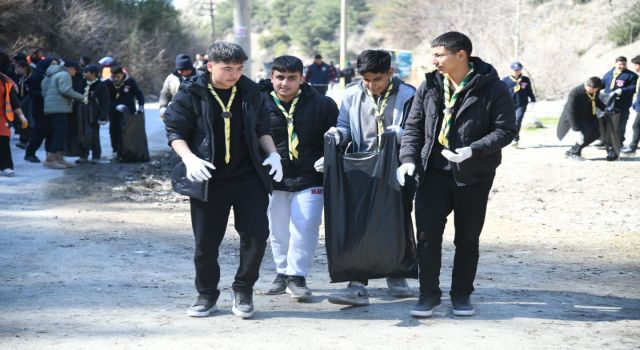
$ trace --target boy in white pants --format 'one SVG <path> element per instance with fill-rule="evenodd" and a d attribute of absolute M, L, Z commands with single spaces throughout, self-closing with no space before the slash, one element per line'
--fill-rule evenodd
<path fill-rule="evenodd" d="M 330 127 L 335 126 L 338 113 L 337 106 L 333 100 L 318 93 L 302 80 L 303 64 L 299 58 L 292 56 L 282 56 L 274 59 L 270 80 L 263 80 L 261 84 L 264 96 L 270 108 L 270 118 L 272 131 L 277 150 L 280 155 L 284 173 L 282 181 L 274 184 L 274 190 L 270 199 L 269 214 L 270 237 L 277 275 L 267 294 L 281 294 L 286 292 L 296 299 L 303 300 L 311 296 L 311 292 L 306 285 L 306 276 L 312 261 L 317 244 L 323 206 L 323 175 L 314 170 L 314 163 L 323 156 L 324 134 Z"/>

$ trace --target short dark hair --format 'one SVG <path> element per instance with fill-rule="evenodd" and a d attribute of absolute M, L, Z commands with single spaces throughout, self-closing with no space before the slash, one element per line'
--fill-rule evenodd
<path fill-rule="evenodd" d="M 624 56 L 620 56 L 616 58 L 615 61 L 616 62 L 627 62 L 627 58 Z"/>
<path fill-rule="evenodd" d="M 287 55 L 283 55 L 278 57 L 273 60 L 271 71 L 288 72 L 299 72 L 301 75 L 303 72 L 303 62 L 298 58 L 294 56 Z"/>
<path fill-rule="evenodd" d="M 603 88 L 604 85 L 602 81 L 599 77 L 593 76 L 595 77 L 591 77 L 586 80 L 585 85 L 589 87 L 596 88 L 598 89 Z"/>
<path fill-rule="evenodd" d="M 111 74 L 119 74 L 124 73 L 123 68 L 120 66 L 112 66 L 111 69 Z"/>
<path fill-rule="evenodd" d="M 631 62 L 635 64 L 640 64 L 640 55 L 639 55 L 635 56 L 635 57 L 631 59 Z"/>
<path fill-rule="evenodd" d="M 220 41 L 222 42 L 216 42 L 209 47 L 208 53 L 209 61 L 215 62 L 232 63 L 244 63 L 248 58 L 240 45 L 233 43 Z"/>
<path fill-rule="evenodd" d="M 464 50 L 470 58 L 472 51 L 472 42 L 466 35 L 459 32 L 447 32 L 435 38 L 431 43 L 431 47 L 437 47 L 441 46 L 454 53 L 456 53 L 461 50 Z"/>
<path fill-rule="evenodd" d="M 361 75 L 367 73 L 384 73 L 388 72 L 391 68 L 391 55 L 389 51 L 383 50 L 364 50 L 359 54 L 357 58 L 356 65 L 357 72 Z"/>

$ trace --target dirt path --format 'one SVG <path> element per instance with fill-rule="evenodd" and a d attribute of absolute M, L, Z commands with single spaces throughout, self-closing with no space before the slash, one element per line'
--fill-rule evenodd
<path fill-rule="evenodd" d="M 324 246 L 320 244 L 309 284 L 316 296 L 311 303 L 296 303 L 286 296 L 255 295 L 257 313 L 252 320 L 241 320 L 231 314 L 229 290 L 238 261 L 238 239 L 231 223 L 221 250 L 222 282 L 221 311 L 207 319 L 191 319 L 184 312 L 194 298 L 192 253 L 193 245 L 187 202 L 170 192 L 164 179 L 157 177 L 166 160 L 160 155 L 166 149 L 155 109 L 148 105 L 148 127 L 156 161 L 147 165 L 103 164 L 58 172 L 22 162 L 22 150 L 13 149 L 17 178 L 0 178 L 0 316 L 0 349 L 247 349 L 424 348 L 447 349 L 468 346 L 475 348 L 516 348 L 639 349 L 640 340 L 640 161 L 640 157 L 605 163 L 603 151 L 588 147 L 584 155 L 593 161 L 568 161 L 561 156 L 566 148 L 553 139 L 553 128 L 524 132 L 522 149 L 507 148 L 490 199 L 487 222 L 481 238 L 481 256 L 474 298 L 478 314 L 471 318 L 452 317 L 448 299 L 432 319 L 413 320 L 408 313 L 416 298 L 397 300 L 388 296 L 383 281 L 371 281 L 372 306 L 349 309 L 328 303 L 325 295 L 342 286 L 329 284 Z M 452 227 L 447 227 L 441 284 L 448 292 L 452 259 Z M 256 289 L 264 291 L 272 279 L 274 266 L 269 247 Z M 538 114 L 558 113 L 558 103 L 538 103 Z"/>

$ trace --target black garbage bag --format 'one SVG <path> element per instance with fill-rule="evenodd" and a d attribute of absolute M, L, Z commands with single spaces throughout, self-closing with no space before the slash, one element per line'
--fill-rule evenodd
<path fill-rule="evenodd" d="M 603 92 L 599 95 L 601 100 L 605 105 L 605 109 L 597 113 L 601 137 L 603 142 L 607 146 L 607 150 L 615 152 L 616 156 L 620 154 L 620 150 L 622 147 L 620 128 L 620 115 L 619 111 L 615 109 L 616 94 L 612 93 L 607 94 Z"/>
<path fill-rule="evenodd" d="M 73 112 L 68 115 L 67 128 L 67 136 L 65 140 L 64 148 L 65 152 L 65 156 L 70 157 L 78 157 L 82 155 L 79 143 L 80 136 L 79 129 L 79 124 L 80 122 L 78 110 L 82 103 L 74 103 Z"/>
<path fill-rule="evenodd" d="M 78 131 L 78 145 L 83 149 L 87 150 L 91 148 L 93 140 L 94 134 L 94 128 L 96 124 L 97 119 L 96 110 L 89 105 L 80 104 L 77 109 Z"/>
<path fill-rule="evenodd" d="M 122 144 L 118 155 L 121 162 L 145 162 L 149 161 L 149 155 L 146 131 L 145 128 L 145 113 L 134 113 L 136 114 L 123 113 Z"/>
<path fill-rule="evenodd" d="M 325 169 L 324 188 L 325 236 L 330 278 L 332 282 L 356 281 L 386 277 L 407 278 L 417 278 L 418 272 L 414 234 L 410 215 L 404 206 L 402 188 L 396 180 L 395 172 L 399 164 L 396 138 L 395 133 L 386 133 L 382 136 L 380 152 L 344 154 L 338 150 L 334 137 L 325 136 L 324 163 Z"/>

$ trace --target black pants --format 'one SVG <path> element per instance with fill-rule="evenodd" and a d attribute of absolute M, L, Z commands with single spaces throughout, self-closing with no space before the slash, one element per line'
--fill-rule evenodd
<path fill-rule="evenodd" d="M 415 213 L 417 230 L 420 292 L 438 296 L 442 295 L 439 278 L 441 265 L 441 249 L 444 230 L 448 215 L 453 211 L 454 215 L 455 233 L 454 244 L 456 245 L 450 295 L 455 296 L 466 296 L 472 293 L 479 255 L 479 238 L 484 223 L 489 192 L 492 186 L 492 181 L 488 181 L 466 186 L 456 186 L 452 173 L 428 170 L 421 182 L 417 190 L 415 202 Z"/>
<path fill-rule="evenodd" d="M 45 148 L 46 152 L 51 152 L 51 144 L 52 134 L 51 123 L 48 117 L 44 114 L 34 118 L 35 126 L 35 132 L 33 133 L 26 150 L 26 155 L 29 156 L 30 155 L 35 156 L 36 151 L 39 149 L 43 141 L 45 141 Z"/>
<path fill-rule="evenodd" d="M 240 263 L 232 286 L 233 290 L 242 290 L 251 291 L 259 276 L 259 269 L 265 252 L 266 244 L 269 233 L 267 212 L 269 201 L 268 195 L 260 179 L 256 173 L 233 180 L 209 184 L 209 200 L 205 202 L 191 198 L 191 216 L 196 245 L 194 258 L 196 274 L 195 285 L 199 294 L 208 295 L 216 299 L 219 297 L 218 285 L 220 278 L 220 267 L 218 262 L 219 248 L 224 236 L 231 207 L 234 211 L 235 228 L 240 237 Z"/>
<path fill-rule="evenodd" d="M 109 117 L 110 121 L 109 122 L 109 128 L 111 144 L 114 155 L 119 152 L 121 148 L 122 141 L 122 137 L 123 121 L 124 117 L 122 113 L 117 111 L 112 111 Z"/>
<path fill-rule="evenodd" d="M 49 118 L 49 122 L 51 123 L 52 137 L 50 152 L 55 153 L 60 152 L 64 152 L 64 146 L 68 133 L 68 126 L 69 114 L 47 114 L 46 117 Z"/>
<path fill-rule="evenodd" d="M 10 137 L 4 136 L 0 136 L 0 171 L 7 169 L 13 169 L 14 166 L 12 160 L 10 144 Z"/>
<path fill-rule="evenodd" d="M 89 151 L 91 151 L 93 160 L 99 160 L 101 157 L 100 129 L 100 124 L 96 121 L 91 123 L 92 131 L 92 137 L 91 144 L 90 148 L 84 148 L 81 144 L 80 148 L 81 152 L 81 157 L 88 159 Z"/>
<path fill-rule="evenodd" d="M 526 111 L 527 105 L 522 106 L 516 107 L 515 111 L 516 121 L 516 135 L 514 139 L 514 141 L 518 142 L 520 138 L 519 135 L 521 128 L 523 119 Z"/>

